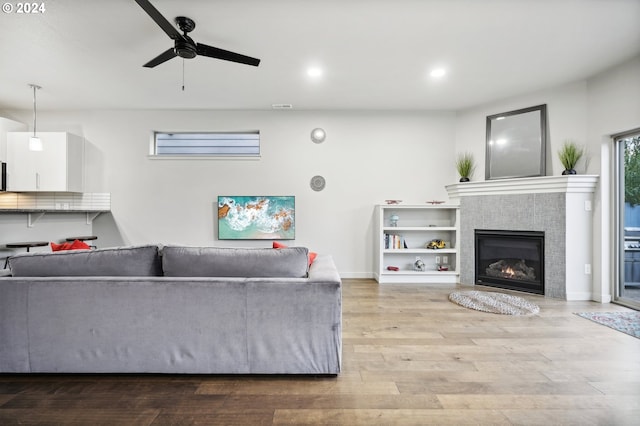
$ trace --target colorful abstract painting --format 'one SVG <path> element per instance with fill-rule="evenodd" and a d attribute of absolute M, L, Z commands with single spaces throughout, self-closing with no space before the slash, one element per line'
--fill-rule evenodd
<path fill-rule="evenodd" d="M 260 239 L 279 240 L 290 240 L 295 238 L 295 196 L 218 196 L 218 239 L 223 240 L 245 239 L 252 240 Z"/>

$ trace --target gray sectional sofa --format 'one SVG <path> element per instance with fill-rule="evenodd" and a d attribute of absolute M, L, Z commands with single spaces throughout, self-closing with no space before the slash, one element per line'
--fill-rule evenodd
<path fill-rule="evenodd" d="M 331 257 L 320 254 L 309 267 L 307 248 L 265 249 L 244 249 L 147 245 L 143 246 L 66 252 L 20 254 L 9 258 L 10 276 L 0 277 L 0 373 L 181 373 L 236 374 L 339 374 L 341 367 L 341 281 Z"/>

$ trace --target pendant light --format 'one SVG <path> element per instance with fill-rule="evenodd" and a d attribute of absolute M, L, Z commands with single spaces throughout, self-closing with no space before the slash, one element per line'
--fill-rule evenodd
<path fill-rule="evenodd" d="M 33 90 L 33 108 L 34 112 L 33 119 L 33 136 L 30 137 L 29 142 L 29 150 L 34 151 L 43 151 L 43 144 L 41 139 L 36 136 L 36 119 L 37 115 L 36 100 L 36 90 L 41 89 L 41 87 L 37 85 L 33 84 L 28 84 Z"/>

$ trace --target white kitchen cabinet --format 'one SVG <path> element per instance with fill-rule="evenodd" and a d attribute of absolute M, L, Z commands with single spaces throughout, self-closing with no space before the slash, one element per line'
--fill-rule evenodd
<path fill-rule="evenodd" d="M 6 141 L 8 132 L 15 132 L 20 131 L 27 130 L 27 125 L 19 122 L 2 117 L 0 117 L 0 162 L 6 162 Z"/>
<path fill-rule="evenodd" d="M 41 138 L 43 145 L 43 151 L 29 151 L 29 138 L 33 135 L 28 132 L 8 132 L 7 137 L 7 191 L 20 192 L 38 191 L 45 192 L 83 192 L 84 164 L 84 138 L 65 132 L 38 132 L 37 136 Z"/>

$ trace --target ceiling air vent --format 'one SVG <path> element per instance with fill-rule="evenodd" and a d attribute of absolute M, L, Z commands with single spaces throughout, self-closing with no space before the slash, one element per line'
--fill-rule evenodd
<path fill-rule="evenodd" d="M 286 104 L 282 103 L 280 104 L 272 104 L 272 109 L 278 110 L 282 110 L 293 109 L 293 105 L 291 104 Z"/>

